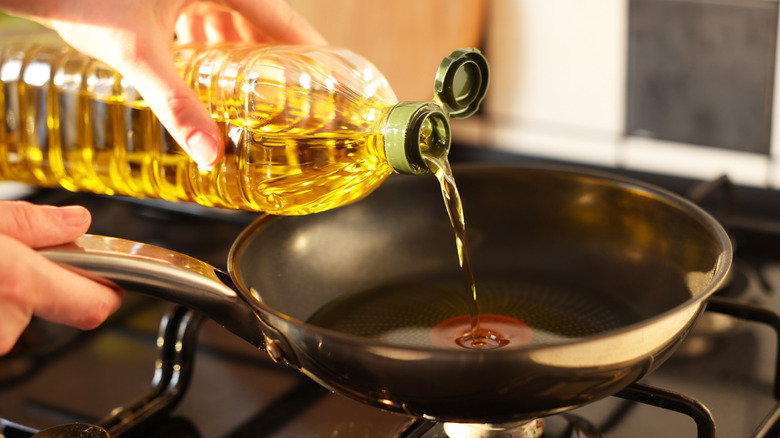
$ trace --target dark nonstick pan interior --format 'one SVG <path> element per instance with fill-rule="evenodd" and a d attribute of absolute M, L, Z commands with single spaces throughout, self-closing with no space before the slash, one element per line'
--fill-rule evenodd
<path fill-rule="evenodd" d="M 561 167 L 469 166 L 455 168 L 455 178 L 462 195 L 478 293 L 484 313 L 511 313 L 531 326 L 533 340 L 490 351 L 438 348 L 427 334 L 432 326 L 452 316 L 467 313 L 467 294 L 462 286 L 453 233 L 435 179 L 394 176 L 374 194 L 352 205 L 312 216 L 260 219 L 239 238 L 231 255 L 231 275 L 247 301 L 273 330 L 289 361 L 320 382 L 341 393 L 384 408 L 449 421 L 504 422 L 562 411 L 616 392 L 654 368 L 674 350 L 703 309 L 703 302 L 723 280 L 730 264 L 731 250 L 727 237 L 717 222 L 693 205 L 667 192 L 617 177 Z M 396 328 L 413 320 L 423 328 L 412 333 Z"/>

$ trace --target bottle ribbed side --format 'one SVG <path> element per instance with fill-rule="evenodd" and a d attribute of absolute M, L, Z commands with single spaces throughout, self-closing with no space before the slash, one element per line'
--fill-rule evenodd
<path fill-rule="evenodd" d="M 204 205 L 267 211 L 282 214 L 303 214 L 328 209 L 360 198 L 375 188 L 391 171 L 376 144 L 383 142 L 377 127 L 396 99 L 383 77 L 366 61 L 349 52 L 325 48 L 267 47 L 178 47 L 174 52 L 177 66 L 222 129 L 226 145 L 225 158 L 209 172 L 202 172 L 158 122 L 136 90 L 108 66 L 66 47 L 35 47 L 27 46 L 4 46 L 0 52 L 0 96 L 5 122 L 0 130 L 0 167 L 2 178 L 100 193 L 196 202 Z"/>

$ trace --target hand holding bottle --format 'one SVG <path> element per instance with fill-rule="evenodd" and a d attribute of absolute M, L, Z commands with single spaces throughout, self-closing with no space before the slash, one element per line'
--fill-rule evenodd
<path fill-rule="evenodd" d="M 188 0 L 138 0 L 130 2 L 111 0 L 38 0 L 34 1 L 0 0 L 0 9 L 35 20 L 58 32 L 65 41 L 80 51 L 102 60 L 115 69 L 132 83 L 141 94 L 153 112 L 178 143 L 202 166 L 211 166 L 221 157 L 223 150 L 222 138 L 216 124 L 192 90 L 186 85 L 174 67 L 170 47 L 176 35 L 181 42 L 202 41 L 245 41 L 300 44 L 323 44 L 324 40 L 308 23 L 282 0 L 227 0 L 211 2 Z"/>
<path fill-rule="evenodd" d="M 21 201 L 0 201 L 0 288 L 0 307 L 2 314 L 0 321 L 0 356 L 8 352 L 34 315 L 51 321 L 84 329 L 95 328 L 120 306 L 123 292 L 92 281 L 57 265 L 37 253 L 35 248 L 59 245 L 72 241 L 83 234 L 92 221 L 89 212 L 81 206 L 57 207 L 35 205 Z"/>

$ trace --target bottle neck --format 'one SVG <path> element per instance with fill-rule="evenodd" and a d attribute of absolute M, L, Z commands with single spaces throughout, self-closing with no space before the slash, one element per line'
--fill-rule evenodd
<path fill-rule="evenodd" d="M 395 171 L 405 174 L 419 175 L 431 173 L 423 157 L 442 158 L 447 156 L 450 146 L 450 129 L 448 117 L 441 107 L 431 102 L 403 102 L 394 106 L 388 115 L 384 130 L 384 146 L 388 162 Z"/>

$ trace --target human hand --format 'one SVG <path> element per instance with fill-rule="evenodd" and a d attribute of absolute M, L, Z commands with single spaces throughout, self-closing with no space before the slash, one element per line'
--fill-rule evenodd
<path fill-rule="evenodd" d="M 0 319 L 0 355 L 8 353 L 34 315 L 58 323 L 85 329 L 95 328 L 120 306 L 124 292 L 95 282 L 66 269 L 48 260 L 36 252 L 34 248 L 39 248 L 64 244 L 72 241 L 86 232 L 91 222 L 90 214 L 85 208 L 78 206 L 58 207 L 34 205 L 23 201 L 0 201 L 0 307 L 3 315 Z"/>
<path fill-rule="evenodd" d="M 127 1 L 105 0 L 39 0 L 22 2 L 18 0 L 0 0 L 0 8 L 37 21 L 57 31 L 64 40 L 75 48 L 108 64 L 132 83 L 163 125 L 173 137 L 201 166 L 210 167 L 222 156 L 224 145 L 218 127 L 196 95 L 186 84 L 175 69 L 170 47 L 176 34 L 180 42 L 205 41 L 213 42 L 240 41 L 299 44 L 323 44 L 324 40 L 308 23 L 282 0 L 224 0 L 220 1 L 172 0 L 141 0 Z"/>

